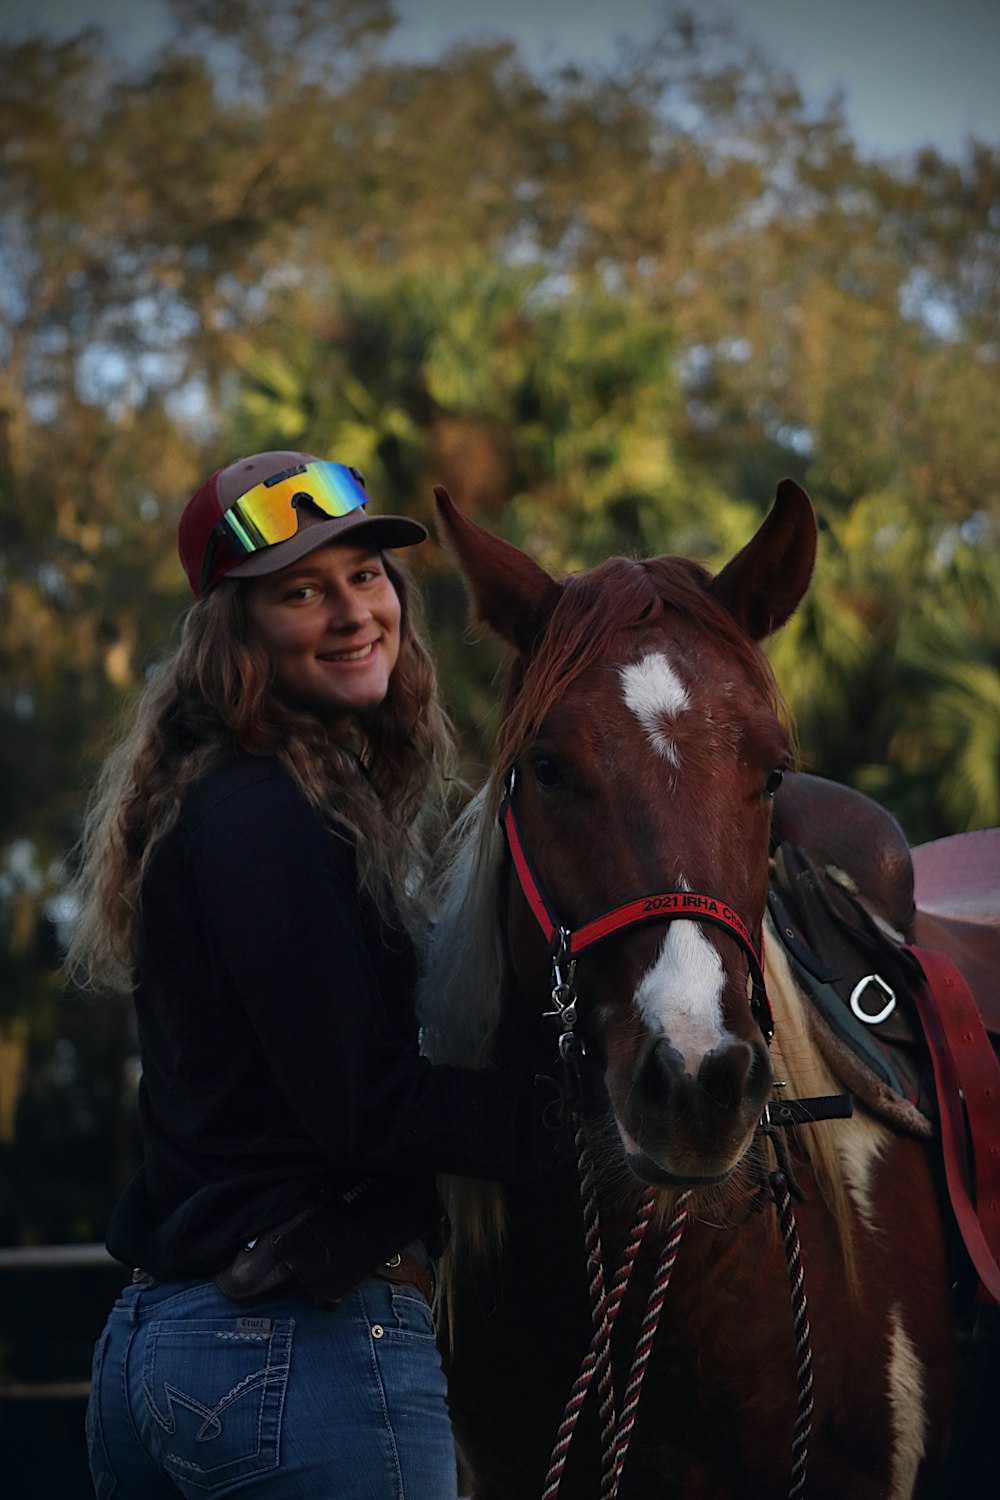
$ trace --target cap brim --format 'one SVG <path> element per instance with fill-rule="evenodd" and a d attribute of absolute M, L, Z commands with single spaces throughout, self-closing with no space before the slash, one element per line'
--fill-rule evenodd
<path fill-rule="evenodd" d="M 278 571 L 327 543 L 348 541 L 363 532 L 367 533 L 365 540 L 373 542 L 379 549 L 393 549 L 416 545 L 427 539 L 428 533 L 424 526 L 409 518 L 388 515 L 372 516 L 350 514 L 346 516 L 317 522 L 302 528 L 294 537 L 263 549 L 228 571 L 225 576 L 231 578 L 264 576 Z"/>

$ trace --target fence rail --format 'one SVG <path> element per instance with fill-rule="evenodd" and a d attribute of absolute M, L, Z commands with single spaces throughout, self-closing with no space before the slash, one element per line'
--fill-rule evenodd
<path fill-rule="evenodd" d="M 59 1268 L 89 1266 L 107 1269 L 116 1264 L 104 1245 L 97 1243 L 49 1246 L 0 1247 L 0 1270 L 30 1268 Z"/>
<path fill-rule="evenodd" d="M 0 1247 L 0 1271 L 30 1269 L 38 1270 L 92 1268 L 106 1270 L 117 1264 L 103 1244 L 89 1244 Z M 90 1380 L 28 1381 L 0 1381 L 0 1401 L 64 1400 L 85 1401 L 89 1394 Z"/>

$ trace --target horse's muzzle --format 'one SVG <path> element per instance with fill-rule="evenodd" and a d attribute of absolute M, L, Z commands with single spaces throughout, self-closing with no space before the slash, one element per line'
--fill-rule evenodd
<path fill-rule="evenodd" d="M 629 1164 L 641 1179 L 671 1186 L 707 1185 L 725 1180 L 748 1148 L 771 1090 L 773 1073 L 765 1044 L 727 1037 L 702 1058 L 696 1077 L 692 1077 L 681 1054 L 663 1037 L 654 1040 L 640 1059 L 624 1098 L 620 1116 Z M 613 1101 L 618 1090 L 610 1088 Z"/>

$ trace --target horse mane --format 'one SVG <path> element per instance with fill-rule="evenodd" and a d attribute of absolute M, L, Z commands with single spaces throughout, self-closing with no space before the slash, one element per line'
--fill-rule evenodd
<path fill-rule="evenodd" d="M 886 1127 L 867 1114 L 858 1111 L 848 1119 L 836 1119 L 796 1131 L 794 1143 L 807 1160 L 815 1182 L 831 1214 L 842 1252 L 849 1291 L 859 1291 L 858 1269 L 853 1229 L 856 1216 L 871 1223 L 865 1193 L 856 1186 L 865 1176 L 865 1158 L 876 1158 L 891 1138 Z M 765 918 L 765 979 L 776 1027 L 771 1049 L 774 1074 L 787 1085 L 781 1097 L 804 1098 L 840 1093 L 843 1087 L 819 1050 L 810 1029 L 807 1003 L 791 972 L 784 948 L 769 916 Z"/>
<path fill-rule="evenodd" d="M 432 1061 L 467 1067 L 485 1067 L 491 1060 L 492 1039 L 500 1019 L 504 962 L 502 936 L 498 919 L 502 865 L 502 838 L 490 785 L 486 783 L 468 804 L 441 845 L 431 886 L 432 925 L 426 942 L 417 999 L 422 1049 Z"/>
<path fill-rule="evenodd" d="M 666 556 L 643 560 L 614 557 L 589 570 L 562 581 L 560 595 L 536 649 L 526 661 L 518 659 L 509 675 L 494 755 L 494 789 L 497 799 L 503 775 L 538 729 L 547 712 L 574 682 L 596 663 L 610 658 L 617 637 L 665 619 L 671 612 L 686 616 L 725 644 L 732 659 L 775 714 L 787 724 L 789 716 L 767 660 L 757 644 L 749 638 L 723 604 L 708 590 L 713 576 L 700 564 L 685 558 Z"/>

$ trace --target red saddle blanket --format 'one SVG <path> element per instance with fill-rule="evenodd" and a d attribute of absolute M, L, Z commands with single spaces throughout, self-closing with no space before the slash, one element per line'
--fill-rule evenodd
<path fill-rule="evenodd" d="M 924 971 L 929 994 L 915 995 L 934 1064 L 941 1114 L 942 1143 L 950 1197 L 966 1245 L 987 1295 L 1000 1303 L 1000 1066 L 988 1033 L 1000 1039 L 1000 828 L 955 835 L 912 849 L 915 908 L 913 952 Z"/>
<path fill-rule="evenodd" d="M 915 847 L 911 852 L 914 878 L 915 915 L 910 936 L 921 947 L 941 951 L 957 965 L 971 990 L 988 1031 L 1000 1038 L 1000 829 L 989 829 L 953 836 Z"/>

